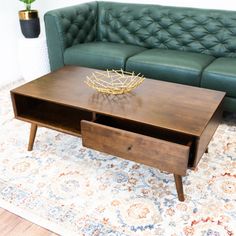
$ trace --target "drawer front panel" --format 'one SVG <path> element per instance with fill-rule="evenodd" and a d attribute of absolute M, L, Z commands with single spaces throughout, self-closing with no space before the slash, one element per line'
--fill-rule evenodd
<path fill-rule="evenodd" d="M 82 142 L 84 146 L 90 148 L 126 159 L 140 163 L 157 168 L 163 171 L 166 171 L 180 175 L 186 175 L 190 147 L 147 136 L 103 125 L 83 120 L 81 123 L 81 128 Z"/>

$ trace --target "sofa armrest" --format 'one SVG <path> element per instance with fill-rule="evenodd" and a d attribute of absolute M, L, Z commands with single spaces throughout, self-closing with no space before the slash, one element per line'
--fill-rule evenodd
<path fill-rule="evenodd" d="M 97 11 L 97 2 L 91 2 L 69 7 L 58 9 L 47 12 L 44 16 L 46 34 L 48 50 L 50 65 L 52 71 L 64 66 L 64 60 L 63 55 L 66 48 L 70 47 L 79 43 L 91 42 L 96 39 Z"/>

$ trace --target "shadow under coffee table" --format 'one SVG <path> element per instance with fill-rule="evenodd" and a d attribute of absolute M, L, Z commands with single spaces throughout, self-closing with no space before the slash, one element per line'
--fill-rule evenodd
<path fill-rule="evenodd" d="M 14 113 L 16 118 L 31 123 L 30 137 L 28 150 L 32 150 L 38 125 L 73 135 L 82 137 L 83 145 L 90 148 L 160 169 L 174 174 L 179 201 L 184 201 L 184 197 L 182 181 L 182 176 L 185 176 L 188 168 L 195 168 L 206 150 L 211 139 L 220 122 L 222 113 L 221 106 L 225 93 L 217 91 L 155 80 L 147 79 L 137 88 L 133 92 L 121 95 L 107 95 L 99 93 L 87 86 L 84 82 L 87 75 L 91 75 L 95 70 L 81 67 L 67 66 L 57 71 L 25 84 L 11 91 Z"/>

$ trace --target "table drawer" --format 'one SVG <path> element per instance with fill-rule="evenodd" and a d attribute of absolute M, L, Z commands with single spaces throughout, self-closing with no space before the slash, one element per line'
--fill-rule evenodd
<path fill-rule="evenodd" d="M 127 124 L 122 126 L 125 122 L 119 121 L 114 122 L 107 119 L 106 123 L 97 121 L 93 122 L 82 120 L 81 123 L 81 128 L 82 142 L 84 146 L 90 148 L 126 159 L 140 163 L 157 168 L 161 170 L 166 171 L 180 175 L 186 175 L 191 144 L 191 138 L 187 139 L 181 144 L 161 139 L 162 135 L 156 135 L 151 132 L 149 137 L 146 127 L 139 130 L 140 125 L 132 128 L 132 125 Z M 130 128 L 135 131 L 130 131 Z M 155 130 L 155 133 L 159 132 Z"/>

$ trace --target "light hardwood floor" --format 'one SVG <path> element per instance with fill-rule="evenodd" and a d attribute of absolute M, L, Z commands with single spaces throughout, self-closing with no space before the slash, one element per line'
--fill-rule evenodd
<path fill-rule="evenodd" d="M 0 208 L 0 235 L 3 236 L 57 236 L 57 234 L 51 232 L 46 229 L 41 227 L 26 220 L 16 215 L 9 212 L 4 209 Z"/>

